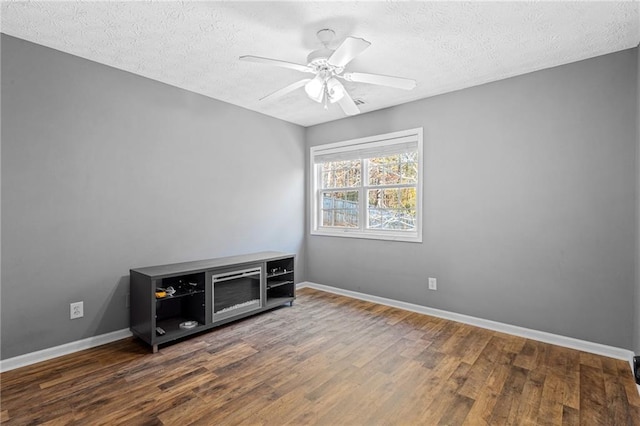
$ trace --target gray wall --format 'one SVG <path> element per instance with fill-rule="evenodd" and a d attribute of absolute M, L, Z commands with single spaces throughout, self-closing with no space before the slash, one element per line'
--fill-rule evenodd
<path fill-rule="evenodd" d="M 294 251 L 302 257 L 304 234 L 304 132 L 303 128 L 228 104 L 11 37 L 2 35 L 2 318 L 2 359 L 129 327 L 126 299 L 129 268 L 268 250 Z M 84 300 L 85 317 L 69 321 L 69 302 Z"/>
<path fill-rule="evenodd" d="M 305 137 L 310 146 L 422 126 L 424 130 L 424 239 L 422 244 L 314 236 L 307 237 L 307 277 L 310 281 L 629 349 L 633 348 L 636 222 L 635 215 L 637 120 L 637 48 L 600 57 L 308 128 Z M 427 291 L 428 276 L 438 278 L 438 291 Z"/>

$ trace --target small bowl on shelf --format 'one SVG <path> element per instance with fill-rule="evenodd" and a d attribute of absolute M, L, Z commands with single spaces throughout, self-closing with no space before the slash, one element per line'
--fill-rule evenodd
<path fill-rule="evenodd" d="M 191 329 L 197 326 L 199 322 L 195 321 L 186 321 L 181 323 L 180 322 L 179 327 L 182 329 Z"/>

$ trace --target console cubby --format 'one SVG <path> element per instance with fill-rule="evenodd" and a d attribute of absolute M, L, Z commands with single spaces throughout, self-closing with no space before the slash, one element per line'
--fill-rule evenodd
<path fill-rule="evenodd" d="M 179 337 L 192 330 L 205 326 L 205 272 L 185 275 L 170 276 L 157 281 L 160 286 L 155 288 L 155 331 L 159 342 L 168 341 Z M 181 324 L 190 321 L 198 322 L 195 327 L 187 328 L 181 328 Z M 160 291 L 164 291 L 164 296 L 159 296 Z"/>
<path fill-rule="evenodd" d="M 292 306 L 295 293 L 294 270 L 294 258 L 286 258 L 271 261 L 266 263 L 266 306 L 274 306 L 289 302 Z"/>

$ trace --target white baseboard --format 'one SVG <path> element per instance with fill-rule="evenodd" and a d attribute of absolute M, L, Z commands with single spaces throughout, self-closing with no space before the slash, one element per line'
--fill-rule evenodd
<path fill-rule="evenodd" d="M 0 360 L 0 372 L 3 372 L 26 366 L 83 350 L 109 343 L 132 336 L 130 329 L 123 329 L 112 332 L 91 337 L 61 345 L 3 360 Z"/>
<path fill-rule="evenodd" d="M 632 375 L 633 373 L 633 361 L 634 353 L 629 350 L 554 334 L 484 319 L 456 313 L 395 300 L 366 294 L 325 285 L 306 281 L 298 284 L 297 289 L 306 287 L 388 306 L 463 323 L 487 329 L 569 348 L 630 362 Z M 640 394 L 640 386 L 638 388 Z"/>

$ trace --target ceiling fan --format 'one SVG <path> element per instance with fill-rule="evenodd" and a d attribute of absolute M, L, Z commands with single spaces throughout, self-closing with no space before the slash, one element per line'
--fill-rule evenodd
<path fill-rule="evenodd" d="M 404 78 L 374 74 L 354 72 L 344 72 L 347 64 L 371 45 L 371 43 L 361 38 L 347 37 L 339 47 L 332 51 L 328 46 L 336 33 L 330 29 L 323 29 L 317 32 L 317 36 L 323 47 L 310 53 L 307 58 L 307 65 L 248 55 L 240 56 L 240 60 L 260 63 L 292 69 L 306 73 L 315 74 L 314 78 L 306 78 L 291 84 L 260 99 L 264 100 L 276 98 L 287 94 L 303 86 L 308 96 L 313 100 L 319 103 L 323 103 L 326 110 L 328 103 L 338 103 L 346 115 L 354 115 L 361 112 L 339 79 L 354 82 L 359 82 L 410 90 L 416 86 L 415 80 Z"/>

